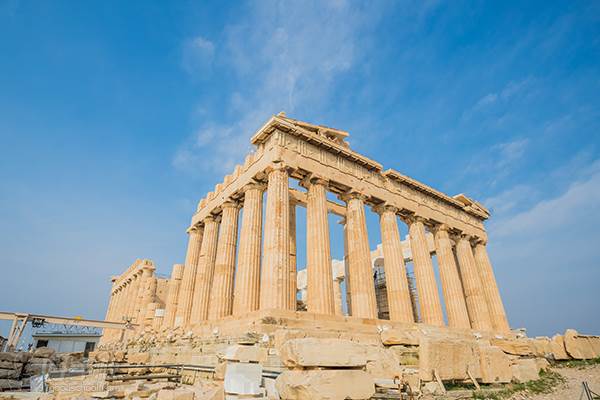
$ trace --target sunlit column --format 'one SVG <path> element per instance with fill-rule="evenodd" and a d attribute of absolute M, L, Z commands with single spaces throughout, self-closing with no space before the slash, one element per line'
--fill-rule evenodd
<path fill-rule="evenodd" d="M 188 326 L 192 310 L 196 276 L 200 256 L 201 244 L 202 244 L 204 228 L 199 226 L 194 226 L 188 231 L 189 237 L 181 284 L 175 321 L 175 326 Z"/>
<path fill-rule="evenodd" d="M 215 263 L 213 281 L 211 291 L 212 295 L 209 304 L 209 310 L 208 319 L 215 320 L 232 314 L 233 300 L 233 290 L 238 227 L 239 205 L 237 202 L 227 201 L 222 206 L 222 218 L 219 232 Z"/>
<path fill-rule="evenodd" d="M 347 205 L 347 236 L 346 240 L 348 248 L 348 282 L 350 282 L 352 298 L 352 316 L 366 318 L 377 318 L 377 309 L 372 268 L 371 265 L 370 253 L 364 206 L 365 197 L 357 193 L 351 193 L 346 197 Z"/>
<path fill-rule="evenodd" d="M 177 312 L 179 295 L 181 284 L 184 268 L 184 264 L 173 264 L 172 270 L 168 285 L 168 290 L 167 299 L 165 307 L 165 313 L 163 322 L 163 326 L 169 328 L 173 328 L 175 324 L 176 312 Z"/>
<path fill-rule="evenodd" d="M 437 287 L 433 265 L 425 233 L 424 220 L 419 217 L 412 216 L 405 218 L 409 228 L 410 243 L 414 266 L 414 273 L 416 282 L 422 322 L 427 324 L 440 326 L 444 325 L 442 309 Z"/>
<path fill-rule="evenodd" d="M 189 324 L 193 325 L 199 322 L 207 319 L 209 307 L 211 287 L 213 278 L 217 247 L 219 228 L 219 223 L 214 217 L 210 216 L 204 219 L 204 231 L 203 238 L 195 281 L 192 310 Z"/>
<path fill-rule="evenodd" d="M 256 183 L 247 185 L 244 189 L 244 198 L 240 239 L 238 254 L 238 267 L 236 272 L 234 293 L 233 314 L 238 315 L 248 312 L 257 310 L 259 307 L 260 291 L 260 273 L 261 251 L 262 223 L 262 214 L 264 185 Z"/>
<path fill-rule="evenodd" d="M 290 287 L 289 289 L 290 301 L 293 306 L 293 309 L 296 310 L 297 302 L 297 256 L 296 233 L 296 202 L 290 198 L 290 202 L 289 209 L 290 213 L 289 220 L 289 234 L 290 242 L 289 246 L 290 254 L 290 269 L 289 267 L 290 274 L 289 283 Z"/>
<path fill-rule="evenodd" d="M 498 287 L 496 281 L 493 270 L 486 248 L 485 242 L 478 240 L 473 249 L 476 265 L 477 265 L 483 289 L 484 295 L 487 301 L 488 308 L 493 328 L 499 332 L 509 332 L 510 328 Z"/>
<path fill-rule="evenodd" d="M 386 282 L 388 303 L 390 320 L 402 322 L 414 322 L 413 317 L 412 303 L 410 297 L 410 293 L 406 276 L 406 271 L 397 221 L 397 208 L 388 205 L 374 209 L 380 216 L 380 224 L 382 245 L 384 257 L 384 267 Z"/>
<path fill-rule="evenodd" d="M 434 236 L 440 279 L 445 301 L 448 324 L 451 327 L 462 328 L 467 329 L 471 327 L 467 310 L 465 299 L 457 265 L 456 264 L 453 249 L 453 243 L 449 235 L 447 225 L 438 225 L 434 231 Z"/>
<path fill-rule="evenodd" d="M 467 307 L 472 329 L 491 330 L 492 326 L 486 300 L 475 260 L 473 254 L 470 242 L 471 237 L 467 235 L 460 235 L 457 240 L 456 250 L 465 297 Z"/>
<path fill-rule="evenodd" d="M 295 310 L 295 304 L 291 302 L 290 290 L 292 286 L 289 281 L 291 274 L 290 270 L 289 231 L 290 227 L 289 220 L 289 181 L 288 172 L 282 163 L 275 163 L 268 173 L 268 180 L 263 257 L 263 265 L 261 277 L 260 309 L 274 309 Z"/>

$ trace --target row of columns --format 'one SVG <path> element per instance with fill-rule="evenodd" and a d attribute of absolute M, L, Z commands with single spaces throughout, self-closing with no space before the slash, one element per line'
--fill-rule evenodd
<path fill-rule="evenodd" d="M 202 227 L 194 227 L 189 232 L 188 248 L 177 300 L 173 300 L 175 310 L 166 310 L 165 319 L 174 321 L 174 325 L 191 326 L 207 319 L 218 319 L 228 315 L 238 315 L 259 309 L 296 310 L 295 221 L 295 208 L 290 199 L 288 171 L 283 163 L 275 163 L 267 172 L 267 195 L 261 265 L 262 212 L 264 184 L 253 183 L 244 187 L 243 214 L 236 271 L 237 226 L 240 206 L 236 201 L 225 201 L 220 217 L 210 216 L 204 219 Z M 470 237 L 463 235 L 453 238 L 445 225 L 435 225 L 417 216 L 400 216 L 408 226 L 422 323 L 444 325 L 444 318 L 433 265 L 426 239 L 426 223 L 434 232 L 440 277 L 449 326 L 506 332 L 509 328 L 484 242 L 472 242 Z M 314 313 L 335 314 L 341 299 L 336 292 L 332 279 L 327 197 L 328 181 L 315 177 L 307 177 L 301 183 L 307 190 L 307 310 Z M 367 318 L 378 318 L 365 214 L 365 197 L 359 193 L 350 193 L 341 197 L 346 203 L 346 217 L 344 229 L 347 272 L 348 305 L 352 316 Z M 400 210 L 388 205 L 373 208 L 379 214 L 390 315 L 390 319 L 403 322 L 415 322 L 397 222 Z"/>

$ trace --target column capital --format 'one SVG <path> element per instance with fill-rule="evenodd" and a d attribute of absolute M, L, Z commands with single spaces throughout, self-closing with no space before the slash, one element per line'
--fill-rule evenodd
<path fill-rule="evenodd" d="M 265 183 L 261 182 L 250 182 L 242 187 L 241 192 L 244 193 L 249 190 L 260 190 L 261 192 L 265 190 L 267 186 Z"/>
<path fill-rule="evenodd" d="M 213 215 L 207 215 L 202 221 L 204 224 L 205 225 L 210 222 L 216 222 L 218 218 Z"/>
<path fill-rule="evenodd" d="M 202 228 L 199 224 L 196 224 L 191 226 L 187 229 L 186 233 L 191 234 L 191 233 L 195 233 L 199 232 Z"/>
<path fill-rule="evenodd" d="M 271 163 L 265 168 L 265 173 L 268 174 L 271 172 L 276 171 L 282 171 L 289 172 L 290 167 L 284 162 L 280 161 L 279 162 L 275 161 Z"/>
<path fill-rule="evenodd" d="M 442 223 L 436 223 L 432 224 L 432 231 L 433 233 L 440 232 L 446 232 L 450 233 L 451 228 L 446 224 Z"/>
<path fill-rule="evenodd" d="M 338 196 L 342 201 L 347 202 L 354 199 L 358 199 L 364 202 L 369 198 L 365 195 L 357 191 L 349 191 Z"/>
<path fill-rule="evenodd" d="M 486 246 L 487 244 L 487 238 L 482 238 L 477 236 L 473 236 L 471 241 L 473 245 L 479 245 Z"/>
<path fill-rule="evenodd" d="M 223 209 L 228 208 L 240 208 L 241 206 L 240 202 L 232 199 L 229 199 L 227 200 L 221 204 L 221 208 Z"/>
<path fill-rule="evenodd" d="M 384 212 L 392 212 L 397 215 L 399 212 L 399 208 L 389 204 L 384 203 L 373 207 L 372 208 L 373 211 L 381 216 Z"/>
<path fill-rule="evenodd" d="M 429 221 L 425 218 L 419 215 L 413 213 L 411 214 L 400 215 L 400 219 L 408 225 L 410 225 L 416 222 L 420 222 L 424 224 L 425 225 L 429 225 Z"/>

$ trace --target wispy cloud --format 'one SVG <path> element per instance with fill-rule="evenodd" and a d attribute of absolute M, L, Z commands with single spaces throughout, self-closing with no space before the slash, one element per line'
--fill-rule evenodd
<path fill-rule="evenodd" d="M 204 79 L 208 78 L 208 74 L 212 65 L 215 55 L 215 46 L 213 42 L 201 36 L 197 36 L 185 41 L 182 52 L 182 66 L 193 78 L 200 79 Z"/>
<path fill-rule="evenodd" d="M 223 53 L 236 81 L 236 91 L 229 96 L 228 109 L 224 112 L 230 116 L 226 122 L 216 122 L 210 118 L 202 122 L 192 137 L 176 154 L 173 161 L 174 166 L 180 169 L 223 172 L 241 159 L 248 150 L 248 138 L 269 116 L 284 110 L 291 114 L 302 108 L 317 109 L 324 106 L 329 100 L 338 78 L 357 64 L 363 55 L 361 32 L 369 26 L 376 13 L 372 7 L 363 7 L 351 2 L 340 1 L 299 3 L 293 2 L 267 1 L 251 3 L 245 17 L 238 23 L 226 26 L 223 33 Z M 203 56 L 214 55 L 214 45 L 195 41 L 190 44 L 192 54 L 198 52 Z"/>

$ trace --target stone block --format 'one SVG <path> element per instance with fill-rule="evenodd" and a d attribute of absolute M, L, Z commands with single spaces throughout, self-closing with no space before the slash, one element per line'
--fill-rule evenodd
<path fill-rule="evenodd" d="M 0 379 L 0 390 L 20 390 L 22 386 L 22 384 L 20 380 L 8 379 Z"/>
<path fill-rule="evenodd" d="M 267 399 L 270 400 L 279 400 L 280 398 L 278 391 L 276 387 L 276 379 L 272 378 L 264 378 L 263 381 Z"/>
<path fill-rule="evenodd" d="M 369 399 L 375 392 L 375 387 L 372 377 L 367 373 L 360 370 L 340 369 L 338 370 L 285 370 L 276 380 L 276 387 L 281 399 L 310 400 L 316 400 Z"/>
<path fill-rule="evenodd" d="M 515 359 L 511 367 L 513 377 L 512 379 L 514 382 L 521 383 L 539 379 L 538 367 L 536 363 L 535 359 Z"/>
<path fill-rule="evenodd" d="M 5 361 L 0 361 L 0 369 L 8 369 L 21 371 L 23 367 L 23 364 L 19 362 Z"/>
<path fill-rule="evenodd" d="M 473 340 L 423 337 L 419 349 L 419 362 L 420 378 L 425 381 L 432 381 L 434 378 L 433 371 L 436 370 L 442 380 L 464 379 L 468 379 L 467 369 L 476 379 L 481 377 L 480 367 L 480 363 L 477 343 Z"/>
<path fill-rule="evenodd" d="M 218 354 L 218 358 L 229 361 L 252 362 L 257 362 L 264 363 L 267 358 L 267 348 L 261 347 L 254 345 L 233 345 L 228 347 L 223 351 Z"/>
<path fill-rule="evenodd" d="M 150 362 L 151 356 L 149 352 L 140 352 L 138 353 L 128 353 L 127 356 L 127 361 L 131 364 L 147 364 Z"/>
<path fill-rule="evenodd" d="M 37 375 L 42 373 L 46 373 L 52 370 L 56 369 L 56 367 L 52 360 L 47 358 L 32 358 L 26 365 L 23 371 L 23 374 L 28 376 L 33 375 Z"/>
<path fill-rule="evenodd" d="M 531 340 L 533 347 L 535 356 L 540 357 L 546 357 L 552 353 L 551 339 L 547 337 L 537 337 Z"/>
<path fill-rule="evenodd" d="M 400 378 L 402 375 L 399 359 L 393 351 L 379 346 L 367 346 L 367 359 L 366 370 L 374 379 L 378 378 L 389 379 Z"/>
<path fill-rule="evenodd" d="M 418 346 L 393 345 L 388 347 L 389 350 L 395 353 L 399 361 L 400 365 L 408 365 L 417 366 L 419 361 L 418 356 L 419 351 Z"/>
<path fill-rule="evenodd" d="M 568 360 L 571 358 L 567 353 L 565 348 L 564 337 L 561 335 L 554 335 L 550 343 L 552 354 L 555 360 Z"/>
<path fill-rule="evenodd" d="M 28 361 L 31 357 L 31 353 L 21 352 L 0 352 L 0 361 L 4 361 L 17 362 L 24 363 Z"/>
<path fill-rule="evenodd" d="M 34 358 L 51 358 L 56 352 L 54 349 L 46 347 L 39 347 L 34 350 L 33 355 Z"/>
<path fill-rule="evenodd" d="M 592 343 L 593 336 L 580 335 L 578 332 L 572 329 L 567 329 L 564 335 L 564 341 L 567 354 L 573 358 L 579 360 L 592 359 L 598 356 Z"/>
<path fill-rule="evenodd" d="M 481 381 L 484 383 L 510 383 L 512 376 L 512 371 L 510 361 L 508 357 L 499 347 L 491 346 L 479 346 L 481 373 Z"/>
<path fill-rule="evenodd" d="M 8 369 L 0 369 L 0 379 L 15 379 L 19 378 L 20 374 L 20 370 Z"/>
<path fill-rule="evenodd" d="M 299 339 L 291 339 L 284 343 L 280 350 L 280 357 L 284 365 L 291 367 L 299 366 L 304 367 L 362 367 L 366 365 L 367 361 L 367 355 L 366 346 L 348 340 L 340 339 L 327 339 L 301 338 Z"/>
<path fill-rule="evenodd" d="M 490 341 L 491 345 L 499 347 L 503 351 L 508 354 L 516 355 L 521 356 L 529 356 L 534 354 L 534 348 L 528 339 L 524 338 L 520 339 L 502 339 L 492 338 Z"/>
<path fill-rule="evenodd" d="M 539 358 L 535 358 L 535 361 L 537 366 L 538 372 L 547 370 L 550 368 L 550 364 L 547 359 L 542 357 L 537 357 Z"/>
<path fill-rule="evenodd" d="M 254 395 L 261 394 L 262 370 L 263 370 L 262 365 L 254 363 L 227 363 L 224 382 L 224 389 L 226 393 Z"/>
<path fill-rule="evenodd" d="M 381 331 L 381 340 L 384 345 L 419 345 L 420 340 L 419 337 L 420 336 L 418 332 L 406 330 L 398 329 L 389 329 Z"/>
<path fill-rule="evenodd" d="M 195 395 L 194 391 L 186 388 L 177 388 L 179 389 L 172 390 L 162 389 L 157 392 L 157 400 L 194 400 L 194 395 Z"/>
<path fill-rule="evenodd" d="M 111 363 L 113 358 L 111 352 L 107 351 L 98 351 L 93 353 L 90 353 L 89 357 L 95 361 L 95 362 L 104 363 Z"/>

